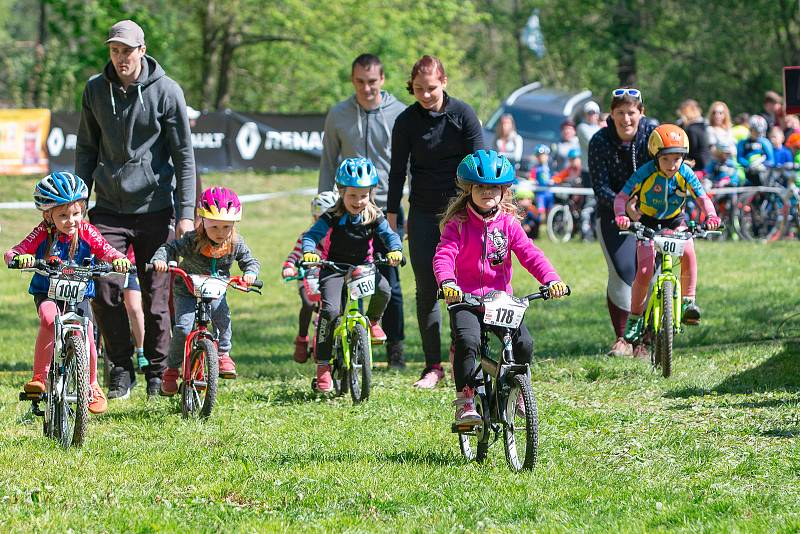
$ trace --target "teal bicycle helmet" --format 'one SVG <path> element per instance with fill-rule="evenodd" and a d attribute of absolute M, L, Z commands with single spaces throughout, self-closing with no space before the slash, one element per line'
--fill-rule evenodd
<path fill-rule="evenodd" d="M 34 192 L 34 200 L 37 210 L 46 211 L 60 205 L 68 204 L 75 201 L 86 200 L 88 197 L 88 188 L 83 180 L 79 177 L 71 173 L 65 172 L 55 172 L 46 176 L 39 181 L 35 187 Z"/>
<path fill-rule="evenodd" d="M 335 178 L 335 182 L 342 187 L 355 187 L 360 188 L 373 187 L 378 184 L 378 176 L 374 164 L 367 158 L 357 157 L 359 158 L 348 158 L 342 161 L 337 170 Z"/>
<path fill-rule="evenodd" d="M 466 182 L 487 185 L 510 185 L 517 182 L 513 166 L 507 158 L 493 150 L 479 150 L 472 154 L 468 155 L 462 160 L 457 169 L 457 174 L 458 178 Z"/>

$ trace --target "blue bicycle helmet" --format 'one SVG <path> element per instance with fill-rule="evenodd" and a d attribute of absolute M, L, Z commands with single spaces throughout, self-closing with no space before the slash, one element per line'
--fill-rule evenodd
<path fill-rule="evenodd" d="M 374 165 L 368 158 L 348 158 L 341 162 L 337 170 L 335 181 L 339 186 L 346 187 L 355 187 L 360 188 L 373 187 L 378 184 L 378 176 Z"/>
<path fill-rule="evenodd" d="M 493 150 L 479 150 L 472 154 L 468 155 L 462 160 L 457 169 L 457 174 L 458 178 L 466 182 L 479 184 L 492 185 L 509 185 L 515 183 L 516 179 L 513 167 L 507 157 L 499 154 Z"/>
<path fill-rule="evenodd" d="M 577 158 L 581 156 L 581 150 L 578 148 L 573 148 L 568 151 L 567 155 L 567 159 L 571 160 Z"/>
<path fill-rule="evenodd" d="M 88 188 L 84 181 L 79 177 L 71 173 L 65 172 L 55 172 L 41 179 L 36 186 L 34 192 L 34 201 L 37 209 L 44 211 L 51 209 L 57 206 L 66 204 L 77 201 L 88 199 Z"/>
<path fill-rule="evenodd" d="M 551 150 L 547 145 L 543 144 L 538 144 L 534 149 L 534 153 L 538 155 L 539 154 L 550 154 Z"/>

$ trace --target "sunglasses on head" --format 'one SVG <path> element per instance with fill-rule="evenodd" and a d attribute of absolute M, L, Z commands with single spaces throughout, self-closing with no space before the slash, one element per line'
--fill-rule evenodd
<path fill-rule="evenodd" d="M 621 98 L 625 96 L 629 96 L 637 99 L 641 101 L 642 97 L 641 93 L 638 89 L 630 88 L 619 88 L 612 91 L 612 96 L 615 98 Z"/>

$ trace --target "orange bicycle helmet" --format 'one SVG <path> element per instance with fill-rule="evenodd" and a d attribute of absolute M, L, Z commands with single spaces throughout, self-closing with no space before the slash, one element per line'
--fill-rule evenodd
<path fill-rule="evenodd" d="M 785 143 L 785 146 L 792 150 L 796 150 L 800 149 L 800 132 L 793 132 L 788 138 Z"/>
<path fill-rule="evenodd" d="M 689 148 L 689 143 L 688 138 L 684 130 L 677 126 L 672 124 L 662 124 L 656 128 L 650 135 L 648 142 L 648 150 L 653 157 L 657 158 L 660 156 L 668 154 L 688 154 Z"/>

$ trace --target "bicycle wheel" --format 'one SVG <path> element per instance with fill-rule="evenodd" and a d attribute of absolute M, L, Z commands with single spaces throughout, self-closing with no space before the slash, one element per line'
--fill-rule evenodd
<path fill-rule="evenodd" d="M 481 392 L 476 392 L 475 397 L 475 406 L 476 410 L 481 417 L 482 421 L 479 425 L 474 426 L 472 430 L 458 433 L 461 454 L 469 461 L 475 461 L 479 463 L 483 462 L 487 458 L 490 426 L 488 402 L 485 393 Z"/>
<path fill-rule="evenodd" d="M 46 384 L 46 399 L 45 414 L 43 418 L 43 432 L 45 437 L 52 439 L 57 439 L 56 426 L 56 409 L 55 398 L 56 384 L 58 379 L 56 373 L 57 366 L 54 357 L 51 361 Z"/>
<path fill-rule="evenodd" d="M 661 346 L 660 355 L 660 362 L 663 377 L 667 378 L 671 375 L 673 344 L 674 335 L 673 318 L 674 289 L 672 281 L 664 281 L 662 288 L 662 309 L 661 328 L 659 332 L 659 339 L 655 340 Z"/>
<path fill-rule="evenodd" d="M 563 243 L 569 241 L 572 235 L 574 224 L 572 215 L 568 205 L 555 205 L 549 212 L 547 218 L 547 234 L 551 241 Z"/>
<path fill-rule="evenodd" d="M 73 446 L 80 447 L 83 443 L 88 423 L 88 400 L 89 394 L 88 371 L 88 355 L 85 341 L 81 336 L 72 335 L 67 338 L 65 345 L 64 373 L 61 378 L 63 386 L 60 394 L 56 399 L 55 405 L 58 439 L 61 445 L 66 448 Z"/>
<path fill-rule="evenodd" d="M 345 370 L 343 348 L 339 340 L 334 347 L 334 353 L 335 357 L 331 363 L 331 373 L 334 390 L 336 396 L 340 396 L 344 395 L 348 392 L 349 388 L 347 376 L 347 370 Z"/>
<path fill-rule="evenodd" d="M 202 418 L 208 418 L 211 414 L 217 396 L 219 368 L 218 351 L 212 340 L 204 338 L 195 341 L 189 361 L 190 368 L 189 379 L 182 382 L 181 389 L 181 411 L 184 418 L 198 416 Z"/>
<path fill-rule="evenodd" d="M 509 421 L 508 425 L 504 426 L 503 433 L 506 457 L 508 463 L 512 470 L 519 471 L 524 469 L 531 470 L 535 466 L 538 447 L 538 418 L 537 405 L 532 387 L 527 376 L 518 374 L 513 376 L 509 393 L 504 410 Z M 520 414 L 517 409 L 518 397 L 522 397 L 525 409 L 525 414 Z"/>
<path fill-rule="evenodd" d="M 365 328 L 361 324 L 356 324 L 351 333 L 350 346 L 350 364 L 347 370 L 348 379 L 351 396 L 354 403 L 358 403 L 369 398 L 371 387 L 371 359 L 370 338 Z"/>
<path fill-rule="evenodd" d="M 783 199 L 775 192 L 757 192 L 749 196 L 743 201 L 739 211 L 741 233 L 747 239 L 754 239 L 772 241 L 779 239 L 783 232 L 786 218 Z"/>

